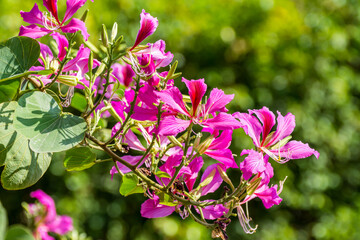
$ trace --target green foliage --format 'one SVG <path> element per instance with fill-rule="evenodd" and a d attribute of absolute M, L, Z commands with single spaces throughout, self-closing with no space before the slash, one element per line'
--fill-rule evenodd
<path fill-rule="evenodd" d="M 0 240 L 4 240 L 5 235 L 7 227 L 8 221 L 7 219 L 7 215 L 6 211 L 2 205 L 0 201 Z"/>
<path fill-rule="evenodd" d="M 60 152 L 74 147 L 84 139 L 86 128 L 86 124 L 84 119 L 69 113 L 63 113 L 55 100 L 48 94 L 36 91 L 24 94 L 19 100 L 15 113 L 14 126 L 17 131 L 30 139 L 30 148 L 37 153 L 54 152 Z"/>
<path fill-rule="evenodd" d="M 8 230 L 6 235 L 5 240 L 35 240 L 31 233 L 29 229 L 26 228 L 21 225 L 12 225 Z"/>
<path fill-rule="evenodd" d="M 141 186 L 139 186 L 139 181 L 138 177 L 135 174 L 129 173 L 122 176 L 122 181 L 119 192 L 124 196 L 126 197 L 126 196 L 137 193 L 142 193 L 144 192 L 144 188 Z"/>
<path fill-rule="evenodd" d="M 15 131 L 13 124 L 14 114 L 17 104 L 16 102 L 8 102 L 0 104 L 0 159 L 0 166 L 5 164 L 5 167 L 1 175 L 1 183 L 4 188 L 10 190 L 14 190 L 26 188 L 36 183 L 46 171 L 51 161 L 51 153 L 36 153 L 29 148 L 29 140 L 19 132 Z"/>
<path fill-rule="evenodd" d="M 67 151 L 65 156 L 64 163 L 66 170 L 71 171 L 79 171 L 92 167 L 95 163 L 96 158 L 96 154 L 92 152 L 90 148 L 86 147 L 77 147 L 79 148 L 74 148 Z"/>
<path fill-rule="evenodd" d="M 14 37 L 5 42 L 0 43 L 0 103 L 2 102 L 11 101 L 17 93 L 20 85 L 20 77 L 16 79 L 15 75 L 24 73 L 30 69 L 36 62 L 40 54 L 40 48 L 39 44 L 36 40 L 26 37 Z M 10 77 L 12 79 L 5 80 Z"/>

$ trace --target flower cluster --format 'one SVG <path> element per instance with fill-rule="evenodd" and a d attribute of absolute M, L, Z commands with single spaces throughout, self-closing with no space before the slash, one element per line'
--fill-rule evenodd
<path fill-rule="evenodd" d="M 40 12 L 37 5 L 29 12 L 21 12 L 23 20 L 33 25 L 20 28 L 20 35 L 38 38 L 50 33 L 58 47 L 58 54 L 53 54 L 48 46 L 41 44 L 40 66 L 32 67 L 33 71 L 52 70 L 50 75 L 33 75 L 41 84 L 40 90 L 46 90 L 54 83 L 70 86 L 66 100 L 70 101 L 75 87 L 87 98 L 87 108 L 82 115 L 88 123 L 88 131 L 82 144 L 103 149 L 114 160 L 114 166 L 110 172 L 112 176 L 119 174 L 124 178 L 131 175 L 135 177 L 136 192 L 142 192 L 148 198 L 141 206 L 141 216 L 148 218 L 164 217 L 176 212 L 183 218 L 190 216 L 196 221 L 213 229 L 213 236 L 226 238 L 226 227 L 235 210 L 245 232 L 252 233 L 256 230 L 249 223 L 250 219 L 243 209 L 244 204 L 255 198 L 260 198 L 266 209 L 278 204 L 282 201 L 279 195 L 282 191 L 283 181 L 276 185 L 269 185 L 274 173 L 269 158 L 281 163 L 314 155 L 318 158 L 319 153 L 302 142 L 290 140 L 295 126 L 295 118 L 290 112 L 284 117 L 278 112 L 276 131 L 271 131 L 276 122 L 274 113 L 265 107 L 245 113 L 238 112 L 231 114 L 226 107 L 235 98 L 217 87 L 211 90 L 208 97 L 205 96 L 208 90 L 204 79 L 190 80 L 183 77 L 181 82 L 175 81 L 180 75 L 176 70 L 177 62 L 173 63 L 173 53 L 165 51 L 165 41 L 159 40 L 154 43 L 140 45 L 147 37 L 153 34 L 158 26 L 158 20 L 143 10 L 140 16 L 140 28 L 133 46 L 129 47 L 123 46 L 122 37 L 117 38 L 117 27 L 115 23 L 109 39 L 105 26 L 101 38 L 106 57 L 99 61 L 94 58 L 91 50 L 81 45 L 74 58 L 70 59 L 73 36 L 62 34 L 80 31 L 86 42 L 89 36 L 83 21 L 71 17 L 87 0 L 68 0 L 66 13 L 62 21 L 59 20 L 56 0 L 44 0 L 44 5 L 49 11 L 49 15 Z M 246 156 L 244 160 L 236 159 L 230 148 L 233 130 L 241 127 L 253 141 L 255 149 L 244 149 L 241 154 Z M 110 118 L 116 121 L 112 128 L 111 138 L 102 143 L 92 135 L 99 127 L 100 118 Z M 231 168 L 233 173 L 237 171 L 240 181 L 236 188 L 227 173 Z M 213 199 L 207 195 L 215 192 L 223 193 L 220 199 Z M 177 86 L 185 84 L 187 91 L 183 95 Z M 54 231 L 46 221 L 46 231 Z M 48 221 L 52 222 L 54 218 L 52 214 Z"/>
<path fill-rule="evenodd" d="M 56 240 L 48 234 L 49 232 L 58 234 L 59 235 L 64 235 L 73 229 L 73 225 L 72 220 L 69 216 L 58 216 L 56 212 L 55 204 L 53 199 L 41 190 L 35 190 L 37 191 L 31 192 L 30 196 L 37 199 L 39 203 L 32 203 L 27 205 L 27 210 L 29 217 L 33 219 L 34 229 L 33 234 L 35 239 L 48 240 Z"/>

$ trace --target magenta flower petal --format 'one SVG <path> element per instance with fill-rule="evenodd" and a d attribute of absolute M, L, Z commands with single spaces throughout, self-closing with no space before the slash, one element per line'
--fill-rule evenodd
<path fill-rule="evenodd" d="M 67 216 L 57 216 L 55 220 L 47 224 L 48 230 L 48 231 L 53 232 L 58 234 L 63 235 L 72 230 L 73 230 L 73 222 L 71 217 Z"/>
<path fill-rule="evenodd" d="M 140 20 L 140 28 L 136 38 L 136 40 L 133 47 L 130 50 L 130 51 L 140 44 L 141 42 L 149 36 L 153 34 L 158 26 L 158 22 L 157 18 L 152 17 L 150 14 L 145 12 L 145 10 L 142 10 L 142 12 L 140 15 L 141 19 Z"/>
<path fill-rule="evenodd" d="M 207 206 L 202 209 L 203 214 L 205 219 L 213 220 L 219 218 L 223 216 L 223 215 L 228 213 L 228 209 L 221 204 L 216 204 L 218 205 L 213 205 Z M 195 208 L 198 213 L 200 213 L 199 212 L 196 206 Z"/>
<path fill-rule="evenodd" d="M 190 124 L 190 120 L 184 120 L 176 118 L 173 116 L 168 116 L 170 117 L 166 117 L 160 122 L 159 131 L 159 135 L 169 136 L 174 135 L 175 135 L 186 130 Z"/>
<path fill-rule="evenodd" d="M 87 0 L 67 0 L 66 4 L 67 6 L 67 8 L 62 23 L 64 23 L 70 19 L 77 11 L 79 9 L 85 4 Z"/>
<path fill-rule="evenodd" d="M 223 112 L 227 112 L 227 109 L 224 107 L 229 103 L 230 103 L 234 97 L 234 94 L 228 95 L 225 94 L 222 90 L 215 88 L 211 91 L 209 98 L 206 103 L 205 107 L 205 111 L 209 114 L 211 114 L 217 111 Z"/>
<path fill-rule="evenodd" d="M 238 168 L 238 166 L 235 161 L 231 151 L 230 149 L 226 149 L 210 150 L 208 149 L 203 153 L 210 157 L 222 163 L 227 167 L 234 168 Z"/>
<path fill-rule="evenodd" d="M 262 127 L 257 118 L 249 114 L 236 112 L 236 113 L 233 114 L 234 117 L 240 120 L 241 126 L 244 129 L 245 133 L 251 137 L 255 146 L 258 147 L 260 147 L 260 135 L 262 131 Z"/>
<path fill-rule="evenodd" d="M 295 117 L 293 114 L 289 113 L 284 117 L 282 116 L 280 112 L 276 112 L 278 113 L 277 121 L 278 125 L 277 124 L 277 129 L 272 137 L 272 140 L 266 145 L 269 146 L 270 146 L 287 137 L 292 133 L 295 127 Z"/>
<path fill-rule="evenodd" d="M 127 155 L 120 157 L 127 162 L 133 165 L 137 163 L 141 160 L 142 156 L 134 156 Z M 132 171 L 124 165 L 119 162 L 117 162 L 117 165 L 119 169 L 122 173 L 127 173 Z M 119 173 L 114 165 L 110 171 L 111 176 L 111 180 L 112 179 L 114 175 L 114 174 Z M 140 166 L 144 163 L 147 158 L 145 158 L 141 164 L 138 166 Z"/>
<path fill-rule="evenodd" d="M 240 169 L 243 173 L 243 178 L 246 180 L 250 179 L 253 174 L 263 173 L 266 169 L 265 164 L 266 166 L 266 163 L 263 158 L 263 154 L 253 150 L 243 150 L 241 154 L 241 155 L 248 154 L 248 155 L 240 164 Z"/>
<path fill-rule="evenodd" d="M 72 18 L 68 24 L 64 26 L 61 26 L 61 30 L 65 33 L 74 33 L 78 31 L 81 31 L 81 33 L 83 36 L 85 41 L 87 41 L 89 36 L 87 29 L 84 22 L 78 19 L 74 18 Z"/>
<path fill-rule="evenodd" d="M 45 209 L 47 212 L 46 217 L 46 221 L 51 221 L 55 220 L 56 216 L 56 211 L 55 204 L 52 198 L 41 190 L 37 190 L 35 191 L 30 193 L 30 195 L 32 198 L 36 198 L 43 206 L 44 204 Z"/>
<path fill-rule="evenodd" d="M 141 206 L 141 216 L 147 218 L 156 218 L 165 217 L 171 215 L 175 210 L 175 206 L 168 206 L 159 204 L 159 197 L 155 195 L 154 195 L 153 199 L 149 199 L 144 202 Z"/>
<path fill-rule="evenodd" d="M 211 150 L 221 149 L 225 149 L 229 147 L 231 143 L 232 139 L 232 135 L 233 131 L 231 130 L 226 130 L 222 132 L 220 136 L 214 139 L 211 143 L 208 149 Z"/>
<path fill-rule="evenodd" d="M 275 124 L 275 117 L 274 113 L 270 111 L 267 107 L 263 107 L 262 109 L 258 110 L 250 110 L 249 113 L 250 115 L 254 113 L 260 120 L 263 125 L 263 129 L 262 134 L 263 142 L 265 141 L 272 128 Z"/>
<path fill-rule="evenodd" d="M 58 33 L 59 32 L 55 32 L 50 35 L 55 39 L 55 40 L 57 44 L 59 52 L 58 57 L 61 62 L 64 58 L 66 54 L 66 52 L 65 48 L 68 48 L 68 41 L 65 36 Z"/>
<path fill-rule="evenodd" d="M 136 135 L 130 130 L 126 133 L 125 137 L 125 141 L 123 142 L 127 143 L 130 148 L 135 150 L 142 151 L 146 151 L 146 149 L 142 144 Z"/>
<path fill-rule="evenodd" d="M 86 48 L 82 43 L 79 48 L 79 50 L 75 58 L 66 63 L 63 69 L 64 72 L 73 71 L 77 71 L 81 70 L 77 64 L 81 59 L 85 59 L 88 60 L 90 53 L 90 49 Z"/>
<path fill-rule="evenodd" d="M 210 174 L 214 174 L 213 177 L 212 181 L 207 185 L 201 188 L 200 191 L 202 196 L 206 195 L 206 194 L 214 192 L 219 188 L 223 181 L 223 180 L 219 172 L 218 167 L 221 167 L 224 171 L 226 170 L 226 166 L 222 164 L 218 163 L 214 164 L 213 164 L 206 168 L 203 174 L 202 174 L 200 182 L 203 182 Z"/>
<path fill-rule="evenodd" d="M 174 112 L 176 113 L 180 113 L 186 116 L 190 116 L 183 101 L 183 99 L 182 95 L 180 91 L 177 87 L 172 87 L 172 88 L 156 93 L 160 100 L 164 102 L 166 106 L 170 108 L 169 110 Z"/>
<path fill-rule="evenodd" d="M 38 26 L 34 24 L 27 26 L 21 26 L 20 29 L 19 36 L 24 36 L 29 37 L 35 39 L 42 37 L 53 31 L 49 30 L 45 29 L 47 28 L 41 28 Z"/>
<path fill-rule="evenodd" d="M 283 199 L 278 196 L 277 187 L 277 185 L 274 186 L 270 188 L 268 186 L 264 185 L 263 186 L 262 188 L 257 190 L 255 194 L 255 195 L 261 199 L 265 207 L 265 208 L 269 209 L 270 208 L 274 205 L 279 205 Z"/>
<path fill-rule="evenodd" d="M 202 98 L 206 92 L 207 88 L 207 86 L 204 82 L 204 79 L 194 80 L 188 80 L 184 78 L 182 78 L 182 80 L 186 85 L 189 91 L 190 98 L 192 103 L 192 116 L 198 115 L 197 114 L 197 109 L 199 105 L 201 102 Z"/>
<path fill-rule="evenodd" d="M 310 148 L 308 144 L 305 144 L 299 141 L 291 141 L 279 149 L 269 150 L 277 156 L 279 156 L 279 151 L 281 157 L 287 159 L 287 160 L 292 159 L 296 159 L 305 158 L 310 156 L 313 155 L 317 158 L 319 158 L 319 153 L 315 150 L 311 148 Z"/>
<path fill-rule="evenodd" d="M 240 122 L 235 119 L 232 115 L 226 113 L 220 112 L 217 116 L 211 119 L 208 119 L 202 122 L 201 124 L 205 126 L 207 126 L 215 130 L 232 130 L 241 127 L 241 126 Z"/>
<path fill-rule="evenodd" d="M 20 11 L 21 16 L 25 22 L 32 24 L 36 24 L 43 25 L 43 14 L 39 9 L 37 4 L 35 3 L 33 8 L 28 12 Z"/>

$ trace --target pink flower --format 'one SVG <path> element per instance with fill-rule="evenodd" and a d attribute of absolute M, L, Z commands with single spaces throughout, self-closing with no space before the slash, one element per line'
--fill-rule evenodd
<path fill-rule="evenodd" d="M 284 118 L 279 111 L 278 114 L 277 121 L 278 123 L 276 131 L 269 133 L 275 124 L 275 115 L 268 108 L 264 107 L 259 110 L 250 110 L 249 114 L 243 113 L 234 113 L 234 116 L 239 119 L 246 134 L 252 138 L 254 144 L 257 148 L 259 152 L 266 154 L 278 162 L 283 163 L 288 161 L 291 159 L 296 159 L 308 157 L 314 154 L 317 159 L 319 157 L 319 153 L 313 149 L 308 146 L 310 145 L 297 141 L 292 141 L 288 142 L 291 137 L 290 136 L 295 127 L 295 117 L 289 112 Z M 243 154 L 252 154 L 253 157 L 255 153 L 245 149 Z M 259 165 L 260 169 L 261 165 Z"/>
<path fill-rule="evenodd" d="M 148 12 L 147 14 L 143 8 L 141 15 L 140 13 L 141 20 L 140 18 L 140 28 L 136 38 L 136 40 L 133 46 L 130 50 L 130 51 L 134 49 L 137 46 L 145 39 L 149 36 L 153 34 L 158 26 L 158 22 L 157 18 L 152 17 Z"/>
<path fill-rule="evenodd" d="M 187 129 L 191 122 L 201 125 L 201 126 L 215 130 L 231 130 L 240 127 L 240 123 L 231 115 L 224 112 L 228 110 L 224 107 L 233 99 L 233 95 L 225 95 L 223 91 L 215 88 L 211 91 L 210 96 L 206 104 L 201 104 L 202 99 L 207 89 L 207 85 L 204 83 L 204 79 L 194 80 L 189 81 L 183 77 L 183 81 L 186 85 L 189 91 L 192 107 L 190 111 L 188 111 L 183 99 L 182 95 L 178 88 L 174 87 L 165 90 L 157 93 L 160 100 L 164 102 L 169 115 L 171 112 L 172 116 L 164 117 L 160 124 L 159 134 L 168 136 L 171 135 L 175 135 Z M 188 118 L 186 120 L 175 117 L 178 113 Z"/>
<path fill-rule="evenodd" d="M 56 239 L 48 235 L 48 232 L 52 232 L 60 235 L 64 235 L 73 229 L 73 225 L 71 217 L 66 216 L 58 216 L 56 212 L 55 204 L 53 199 L 41 190 L 37 190 L 30 193 L 30 196 L 37 199 L 42 206 L 39 209 L 39 205 L 33 204 L 29 204 L 30 213 L 35 217 L 35 226 L 37 226 L 34 232 L 34 237 L 41 237 L 42 240 L 54 240 Z M 44 212 L 42 216 L 38 216 L 38 214 Z"/>
<path fill-rule="evenodd" d="M 19 11 L 24 21 L 32 25 L 26 26 L 21 26 L 19 35 L 34 38 L 39 38 L 44 36 L 59 29 L 65 33 L 74 33 L 80 30 L 86 42 L 89 36 L 84 22 L 80 20 L 75 18 L 71 18 L 77 10 L 83 6 L 87 0 L 67 0 L 67 9 L 65 13 L 64 17 L 62 21 L 59 20 L 57 4 L 57 0 L 43 0 L 43 5 L 46 7 L 50 14 L 46 13 L 43 14 L 39 9 L 36 3 L 30 12 Z M 68 24 L 64 24 L 69 20 Z"/>

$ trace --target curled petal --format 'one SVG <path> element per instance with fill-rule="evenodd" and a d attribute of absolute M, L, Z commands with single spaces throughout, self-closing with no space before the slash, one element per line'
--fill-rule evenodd
<path fill-rule="evenodd" d="M 141 216 L 147 218 L 156 218 L 165 217 L 171 215 L 175 210 L 175 206 L 168 206 L 160 204 L 159 203 L 159 197 L 155 195 L 154 196 L 154 197 L 155 198 L 146 200 L 141 206 Z"/>
<path fill-rule="evenodd" d="M 213 205 L 207 206 L 203 208 L 202 209 L 203 214 L 205 219 L 213 220 L 219 218 L 223 216 L 223 215 L 228 213 L 228 209 L 221 204 L 216 204 L 218 205 Z M 195 208 L 198 213 L 200 213 L 200 212 L 196 206 Z M 208 200 L 205 202 L 209 202 L 212 200 Z"/>
<path fill-rule="evenodd" d="M 273 154 L 282 158 L 285 158 L 285 160 L 296 159 L 305 158 L 310 156 L 313 155 L 317 158 L 319 158 L 319 153 L 315 150 L 311 148 L 310 148 L 308 144 L 305 144 L 299 141 L 291 141 L 279 149 L 270 150 Z"/>
<path fill-rule="evenodd" d="M 20 29 L 19 36 L 24 36 L 29 37 L 35 39 L 42 37 L 50 33 L 52 31 L 45 28 L 42 28 L 34 24 L 31 25 L 27 26 L 21 26 Z"/>
<path fill-rule="evenodd" d="M 234 168 L 238 168 L 238 166 L 235 161 L 231 151 L 230 149 L 226 149 L 210 150 L 208 149 L 203 153 L 210 157 L 217 160 L 222 163 L 227 167 Z"/>
<path fill-rule="evenodd" d="M 205 110 L 207 114 L 211 114 L 217 111 L 223 112 L 227 112 L 227 109 L 224 107 L 230 102 L 231 102 L 234 97 L 234 94 L 228 95 L 225 94 L 222 90 L 215 88 L 211 91 L 209 98 L 206 103 L 205 108 Z"/>
<path fill-rule="evenodd" d="M 225 149 L 229 147 L 231 143 L 232 139 L 232 130 L 224 130 L 221 135 L 213 140 L 210 145 L 208 149 L 214 150 L 219 149 Z"/>
<path fill-rule="evenodd" d="M 60 22 L 58 16 L 57 0 L 43 0 L 43 4 L 48 10 L 56 20 L 60 25 Z"/>
<path fill-rule="evenodd" d="M 74 18 L 70 20 L 70 22 L 66 25 L 61 27 L 61 30 L 65 33 L 74 33 L 78 31 L 81 31 L 81 35 L 82 34 L 85 41 L 87 41 L 89 36 L 87 29 L 84 22 L 78 19 Z"/>
<path fill-rule="evenodd" d="M 42 25 L 43 23 L 43 15 L 41 11 L 39 9 L 37 4 L 35 3 L 33 8 L 28 12 L 20 11 L 21 16 L 25 22 L 32 24 L 37 24 Z"/>
<path fill-rule="evenodd" d="M 266 166 L 265 168 L 266 163 L 263 158 L 263 154 L 253 150 L 243 150 L 241 154 L 241 155 L 248 154 L 248 155 L 244 160 L 244 161 L 240 163 L 240 169 L 243 173 L 243 178 L 246 180 L 250 179 L 250 177 L 254 174 L 262 173 L 266 170 Z"/>
<path fill-rule="evenodd" d="M 221 176 L 217 167 L 219 166 L 220 167 L 225 171 L 226 170 L 226 166 L 222 164 L 218 163 L 217 164 L 213 164 L 206 168 L 201 178 L 200 182 L 204 182 L 206 178 L 207 178 L 211 175 L 212 175 L 212 179 L 210 183 L 200 188 L 201 195 L 203 196 L 209 193 L 215 192 L 220 186 L 222 184 L 223 180 Z"/>
<path fill-rule="evenodd" d="M 142 12 L 140 15 L 141 19 L 140 20 L 140 28 L 136 38 L 136 40 L 133 47 L 132 46 L 131 50 L 135 48 L 137 46 L 145 39 L 149 36 L 153 34 L 158 26 L 158 19 L 153 17 L 148 13 L 145 12 L 145 10 L 142 10 Z"/>
<path fill-rule="evenodd" d="M 265 207 L 265 208 L 269 209 L 270 208 L 274 205 L 278 205 L 281 203 L 282 199 L 278 196 L 277 185 L 274 186 L 270 188 L 266 185 L 262 185 L 264 186 L 262 188 L 257 190 L 255 194 L 255 195 L 261 199 Z"/>
<path fill-rule="evenodd" d="M 275 124 L 275 117 L 274 113 L 270 111 L 267 107 L 263 107 L 262 109 L 258 110 L 251 110 L 250 109 L 249 114 L 254 114 L 259 118 L 263 125 L 262 134 L 263 141 L 265 141 L 266 138 L 270 132 L 272 128 Z"/>
<path fill-rule="evenodd" d="M 64 35 L 61 35 L 57 32 L 55 32 L 50 35 L 55 39 L 55 40 L 57 44 L 59 52 L 58 57 L 60 61 L 62 61 L 66 55 L 66 51 L 65 48 L 68 48 L 68 41 Z"/>
<path fill-rule="evenodd" d="M 250 136 L 252 138 L 253 142 L 256 147 L 260 147 L 260 136 L 262 129 L 262 127 L 260 123 L 257 118 L 249 114 L 236 112 L 232 115 L 239 120 L 241 124 L 241 128 L 243 128 L 246 134 Z"/>
<path fill-rule="evenodd" d="M 168 89 L 157 93 L 156 94 L 160 100 L 164 102 L 167 107 L 169 107 L 169 110 L 174 112 L 176 113 L 180 113 L 186 116 L 190 116 L 183 101 L 183 97 L 180 91 L 177 87 L 172 87 Z"/>

